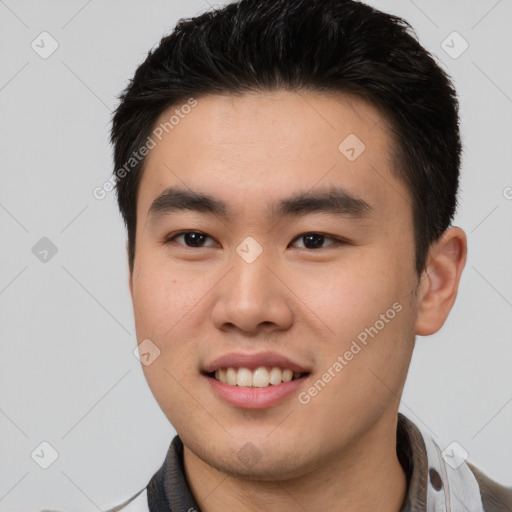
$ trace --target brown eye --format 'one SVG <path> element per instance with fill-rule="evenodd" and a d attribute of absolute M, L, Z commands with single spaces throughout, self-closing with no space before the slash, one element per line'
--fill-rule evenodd
<path fill-rule="evenodd" d="M 173 242 L 178 239 L 182 238 L 183 242 L 175 242 L 181 245 L 191 248 L 204 247 L 205 239 L 212 238 L 204 233 L 193 231 L 185 231 L 177 234 L 171 237 L 166 240 L 166 244 Z"/>
<path fill-rule="evenodd" d="M 320 249 L 325 248 L 323 245 L 326 240 L 330 240 L 333 242 L 327 246 L 343 243 L 343 241 L 335 237 L 329 236 L 319 233 L 305 233 L 294 239 L 303 241 L 303 247 L 298 248 L 313 249 Z"/>

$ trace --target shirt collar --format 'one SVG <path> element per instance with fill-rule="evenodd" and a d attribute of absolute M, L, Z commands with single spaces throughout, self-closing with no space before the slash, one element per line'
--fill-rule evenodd
<path fill-rule="evenodd" d="M 470 503 L 476 507 L 471 509 L 479 512 L 481 504 L 480 494 L 466 464 L 457 473 L 445 464 L 439 448 L 430 437 L 422 433 L 415 424 L 402 414 L 398 412 L 397 435 L 397 456 L 405 472 L 407 481 L 407 493 L 400 512 L 428 512 L 436 510 L 469 510 L 465 507 Z M 202 512 L 193 496 L 185 476 L 183 460 L 183 444 L 179 436 L 175 436 L 169 447 L 164 463 L 147 486 L 149 512 Z"/>

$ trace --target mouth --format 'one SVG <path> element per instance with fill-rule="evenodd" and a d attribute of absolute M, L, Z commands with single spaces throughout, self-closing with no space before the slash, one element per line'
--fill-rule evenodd
<path fill-rule="evenodd" d="M 271 386 L 277 386 L 281 384 L 299 380 L 309 375 L 309 372 L 298 372 L 288 368 L 282 368 L 275 366 L 260 366 L 253 369 L 245 367 L 230 367 L 220 368 L 211 372 L 203 372 L 206 376 L 229 386 L 251 388 L 267 388 Z"/>
<path fill-rule="evenodd" d="M 264 409 L 277 406 L 298 393 L 311 374 L 311 369 L 300 364 L 281 354 L 270 352 L 249 353 L 245 352 L 231 352 L 218 357 L 203 367 L 201 373 L 206 380 L 214 396 L 224 402 L 238 409 Z"/>

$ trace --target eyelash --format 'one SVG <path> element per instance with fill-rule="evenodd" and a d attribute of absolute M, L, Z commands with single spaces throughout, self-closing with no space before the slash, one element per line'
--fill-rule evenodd
<path fill-rule="evenodd" d="M 308 236 L 314 235 L 318 235 L 322 237 L 326 240 L 328 239 L 333 241 L 333 243 L 326 247 L 321 247 L 320 249 L 302 248 L 300 249 L 305 249 L 309 251 L 318 251 L 330 247 L 340 245 L 344 245 L 348 243 L 346 240 L 336 237 L 319 232 L 306 232 L 299 235 L 293 239 L 293 242 L 301 238 Z M 203 235 L 211 239 L 213 238 L 208 235 L 199 231 L 189 230 L 187 231 L 182 231 L 171 236 L 165 239 L 164 244 L 167 245 L 171 244 L 177 237 L 188 234 L 194 234 Z M 183 246 L 189 249 L 200 249 L 206 247 L 198 247 L 188 246 L 184 244 L 177 244 Z"/>

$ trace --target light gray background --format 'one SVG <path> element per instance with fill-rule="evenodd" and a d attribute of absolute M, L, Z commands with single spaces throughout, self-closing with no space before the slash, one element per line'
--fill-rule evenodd
<path fill-rule="evenodd" d="M 111 174 L 111 150 L 108 143 L 111 111 L 117 103 L 116 98 L 152 46 L 182 17 L 191 17 L 209 8 L 206 0 L 99 1 L 0 0 L 0 173 L 0 225 L 2 241 L 0 256 L 0 324 L 2 345 L 0 367 L 0 511 L 38 511 L 45 507 L 79 512 L 103 509 L 117 504 L 144 487 L 161 464 L 174 432 L 148 389 L 139 363 L 132 352 L 136 345 L 129 292 L 124 230 L 113 192 L 100 202 L 92 196 L 93 188 L 103 183 Z M 418 339 L 401 410 L 444 446 L 455 440 L 469 452 L 470 459 L 496 480 L 512 485 L 512 221 L 512 136 L 511 0 L 370 1 L 371 5 L 407 18 L 415 28 L 423 45 L 433 52 L 454 79 L 460 95 L 464 150 L 461 203 L 455 224 L 467 230 L 470 250 L 456 305 L 440 334 Z M 55 463 L 45 470 L 36 464 L 30 454 L 45 440 L 60 454 Z M 469 48 L 455 60 L 440 47 L 443 40 L 455 30 L 469 43 Z M 45 30 L 60 44 L 50 58 L 42 59 L 30 45 Z M 44 264 L 32 252 L 33 245 L 46 236 L 59 248 L 57 254 Z"/>

